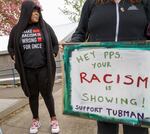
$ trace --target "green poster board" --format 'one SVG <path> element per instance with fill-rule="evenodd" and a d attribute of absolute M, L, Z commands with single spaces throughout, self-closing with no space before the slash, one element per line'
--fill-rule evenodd
<path fill-rule="evenodd" d="M 64 53 L 63 57 L 64 67 L 64 114 L 97 120 L 116 123 L 120 123 L 145 127 L 150 127 L 150 50 L 150 43 L 146 42 L 120 42 L 116 43 L 112 42 L 107 42 L 105 43 L 89 43 L 69 44 L 64 47 Z"/>

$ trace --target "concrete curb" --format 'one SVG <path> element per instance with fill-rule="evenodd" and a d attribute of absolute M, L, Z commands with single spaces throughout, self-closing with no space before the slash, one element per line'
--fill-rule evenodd
<path fill-rule="evenodd" d="M 20 109 L 29 103 L 27 99 L 22 99 L 20 100 L 15 104 L 12 106 L 11 106 L 5 110 L 1 112 L 0 113 L 0 125 L 7 117 L 8 119 L 9 115 L 16 111 Z"/>

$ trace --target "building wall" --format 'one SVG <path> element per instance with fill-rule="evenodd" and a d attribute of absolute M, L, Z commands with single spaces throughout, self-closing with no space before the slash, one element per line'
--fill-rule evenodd
<path fill-rule="evenodd" d="M 8 53 L 6 52 L 4 53 L 0 53 L 0 70 L 11 69 L 9 68 L 14 68 L 13 62 L 12 61 Z"/>
<path fill-rule="evenodd" d="M 14 84 L 14 76 L 17 77 L 18 75 L 17 71 L 14 69 L 14 65 L 8 53 L 9 52 L 0 52 L 0 85 L 3 84 Z M 13 78 L 12 80 L 8 80 L 8 78 Z"/>

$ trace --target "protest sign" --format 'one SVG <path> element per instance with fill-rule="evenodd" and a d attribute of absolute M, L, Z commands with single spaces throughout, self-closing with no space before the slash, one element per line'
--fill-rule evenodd
<path fill-rule="evenodd" d="M 118 123 L 122 123 L 130 125 L 134 125 L 150 127 L 150 43 L 132 43 L 122 42 L 116 43 L 112 42 L 103 43 L 75 44 L 65 46 L 64 51 L 64 114 L 73 115 L 97 120 Z"/>

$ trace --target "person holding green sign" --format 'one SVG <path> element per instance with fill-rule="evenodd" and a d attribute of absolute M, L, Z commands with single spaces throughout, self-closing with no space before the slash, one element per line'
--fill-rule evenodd
<path fill-rule="evenodd" d="M 71 42 L 86 42 L 84 41 L 93 42 L 101 42 L 116 41 L 114 42 L 123 41 L 136 41 L 147 40 L 150 36 L 150 0 L 86 0 L 83 7 L 79 24 L 74 34 L 72 35 Z M 118 134 L 118 124 L 103 122 L 97 121 L 98 130 L 97 134 Z M 148 134 L 148 130 L 147 128 L 137 127 L 133 126 L 123 125 L 123 130 L 124 134 Z"/>

